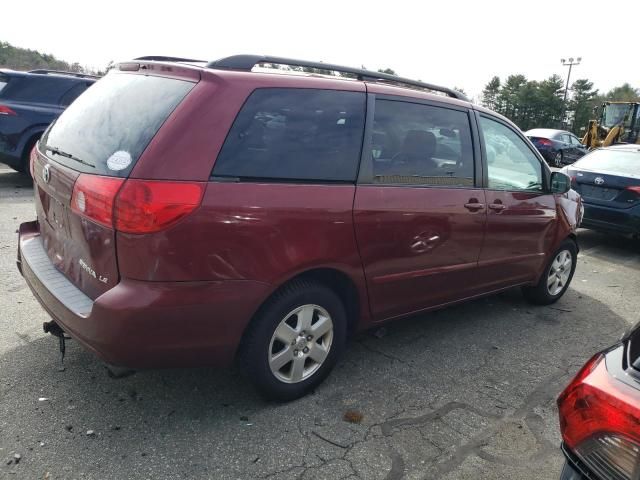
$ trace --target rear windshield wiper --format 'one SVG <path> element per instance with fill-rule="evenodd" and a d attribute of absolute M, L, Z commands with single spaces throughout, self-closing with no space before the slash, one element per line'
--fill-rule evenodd
<path fill-rule="evenodd" d="M 69 153 L 63 151 L 56 147 L 48 146 L 50 145 L 44 145 L 45 150 L 49 151 L 56 155 L 62 156 L 78 162 L 82 164 L 90 167 L 95 169 L 95 165 L 81 159 Z"/>

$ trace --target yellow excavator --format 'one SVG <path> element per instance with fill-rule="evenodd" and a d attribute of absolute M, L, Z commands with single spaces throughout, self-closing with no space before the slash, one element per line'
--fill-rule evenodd
<path fill-rule="evenodd" d="M 599 115 L 598 119 L 590 120 L 585 134 L 581 141 L 586 146 L 590 149 L 607 146 L 617 143 L 635 143 L 640 144 L 640 102 L 617 102 L 613 101 L 603 103 L 601 107 L 594 109 Z"/>

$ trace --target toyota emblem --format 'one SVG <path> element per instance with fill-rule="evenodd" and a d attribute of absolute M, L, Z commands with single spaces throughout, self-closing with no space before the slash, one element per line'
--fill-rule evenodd
<path fill-rule="evenodd" d="M 603 185 L 601 184 L 605 183 L 604 179 L 601 177 L 597 177 L 594 179 L 594 183 L 597 185 Z"/>
<path fill-rule="evenodd" d="M 42 174 L 42 178 L 45 183 L 49 183 L 50 177 L 50 164 L 46 164 L 43 169 Z"/>

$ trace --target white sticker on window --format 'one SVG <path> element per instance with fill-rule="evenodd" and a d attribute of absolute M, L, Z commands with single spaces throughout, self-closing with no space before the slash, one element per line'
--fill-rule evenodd
<path fill-rule="evenodd" d="M 117 171 L 125 169 L 131 164 L 132 160 L 131 155 L 126 151 L 121 150 L 113 153 L 107 160 L 107 167 L 111 170 Z"/>

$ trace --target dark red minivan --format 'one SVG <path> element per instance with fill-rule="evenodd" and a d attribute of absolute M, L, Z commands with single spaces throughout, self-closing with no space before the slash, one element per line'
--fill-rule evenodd
<path fill-rule="evenodd" d="M 528 300 L 550 304 L 565 293 L 576 266 L 575 230 L 582 214 L 581 202 L 565 175 L 551 171 L 523 134 L 507 119 L 471 103 L 454 90 L 374 72 L 272 57 L 235 56 L 208 63 L 161 57 L 147 57 L 120 64 L 73 103 L 45 133 L 30 158 L 38 219 L 20 226 L 18 266 L 40 303 L 63 330 L 109 364 L 133 368 L 226 365 L 237 358 L 262 392 L 272 397 L 291 400 L 322 382 L 343 350 L 349 333 L 395 319 L 521 285 Z M 293 64 L 295 71 L 263 67 Z M 320 68 L 334 75 L 302 73 Z"/>

